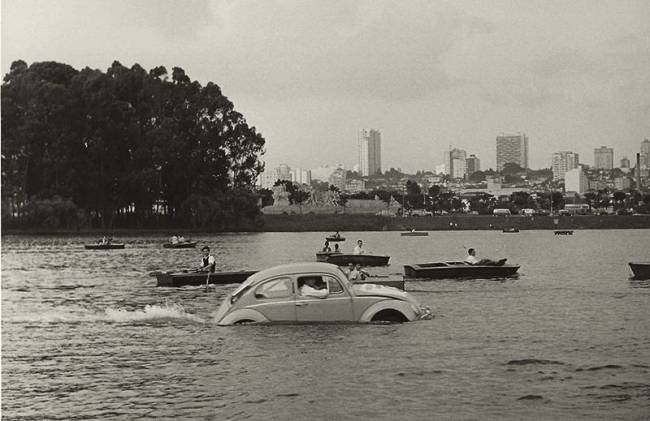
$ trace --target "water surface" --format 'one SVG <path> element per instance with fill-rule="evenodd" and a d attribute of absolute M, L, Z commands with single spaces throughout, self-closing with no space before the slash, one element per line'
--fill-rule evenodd
<path fill-rule="evenodd" d="M 517 234 L 485 231 L 431 232 L 429 237 L 402 237 L 396 232 L 345 233 L 344 250 L 351 250 L 355 238 L 363 238 L 368 250 L 392 256 L 390 267 L 372 269 L 372 273 L 400 277 L 403 264 L 463 258 L 467 247 L 477 247 L 479 257 L 505 257 L 522 266 L 517 279 L 491 280 L 408 282 L 406 288 L 433 311 L 435 319 L 399 325 L 260 326 L 217 327 L 210 316 L 226 293 L 236 286 L 217 286 L 206 293 L 203 288 L 157 288 L 149 271 L 197 266 L 200 250 L 162 249 L 163 237 L 128 237 L 116 239 L 127 243 L 125 250 L 87 251 L 82 247 L 89 237 L 4 236 L 2 240 L 2 415 L 8 419 L 160 418 L 205 419 L 513 419 L 646 419 L 650 411 L 650 282 L 629 280 L 628 260 L 650 261 L 650 230 L 609 230 L 605 231 L 575 231 L 574 236 L 554 236 L 552 231 L 523 231 Z M 286 262 L 313 261 L 326 233 L 263 233 L 198 236 L 199 245 L 210 244 L 222 270 L 259 269 Z"/>

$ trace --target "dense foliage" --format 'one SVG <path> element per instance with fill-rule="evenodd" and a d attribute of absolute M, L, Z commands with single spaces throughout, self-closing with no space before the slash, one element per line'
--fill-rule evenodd
<path fill-rule="evenodd" d="M 258 213 L 257 198 L 253 192 L 254 181 L 263 168 L 259 158 L 263 153 L 264 139 L 233 106 L 216 84 L 209 82 L 204 86 L 190 79 L 181 68 L 174 67 L 170 76 L 162 65 L 147 71 L 137 64 L 128 68 L 115 61 L 106 72 L 87 68 L 79 71 L 66 64 L 54 62 L 26 63 L 20 60 L 14 62 L 2 85 L 2 219 L 4 226 L 59 228 L 92 227 L 135 227 L 152 226 L 219 227 L 242 218 L 255 218 Z"/>

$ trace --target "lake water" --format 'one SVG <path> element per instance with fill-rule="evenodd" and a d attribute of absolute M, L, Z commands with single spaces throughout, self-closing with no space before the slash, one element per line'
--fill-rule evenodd
<path fill-rule="evenodd" d="M 158 288 L 149 271 L 196 266 L 201 251 L 162 249 L 163 237 L 122 237 L 126 250 L 87 251 L 82 247 L 89 237 L 4 236 L 2 240 L 2 417 L 9 419 L 281 419 L 409 419 L 648 419 L 650 415 L 650 281 L 630 281 L 629 260 L 650 261 L 650 230 L 608 230 L 604 231 L 576 231 L 573 236 L 554 236 L 552 231 L 523 231 L 517 234 L 484 231 L 433 232 L 427 237 L 402 237 L 396 232 L 345 233 L 344 250 L 351 250 L 355 238 L 363 238 L 369 251 L 391 255 L 391 266 L 371 269 L 372 273 L 400 277 L 403 264 L 464 258 L 464 247 L 477 247 L 479 257 L 503 257 L 522 266 L 518 279 L 408 282 L 405 288 L 433 310 L 434 319 L 398 325 L 216 326 L 210 316 L 232 286 L 217 286 L 208 293 L 202 288 Z M 222 270 L 259 269 L 282 263 L 315 260 L 315 251 L 322 246 L 324 233 L 258 233 L 196 236 L 199 245 L 210 244 Z"/>

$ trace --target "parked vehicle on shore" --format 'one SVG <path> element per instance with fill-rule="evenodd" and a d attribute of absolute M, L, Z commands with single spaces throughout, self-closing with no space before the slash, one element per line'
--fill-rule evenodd
<path fill-rule="evenodd" d="M 498 216 L 502 216 L 511 215 L 511 213 L 509 209 L 498 208 L 493 210 L 493 215 Z"/>
<path fill-rule="evenodd" d="M 281 265 L 264 270 L 251 276 L 234 291 L 226 296 L 213 318 L 218 325 L 231 325 L 249 323 L 322 323 L 345 322 L 403 322 L 431 318 L 429 309 L 420 305 L 416 299 L 408 293 L 395 288 L 371 284 L 351 284 L 341 269 L 331 264 L 314 262 Z"/>

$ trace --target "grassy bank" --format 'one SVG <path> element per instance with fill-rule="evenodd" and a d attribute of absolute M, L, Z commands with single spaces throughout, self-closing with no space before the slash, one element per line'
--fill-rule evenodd
<path fill-rule="evenodd" d="M 264 215 L 264 225 L 250 224 L 234 225 L 217 229 L 123 229 L 61 230 L 45 231 L 41 229 L 33 230 L 3 229 L 1 234 L 59 235 L 85 235 L 98 238 L 104 235 L 111 235 L 116 238 L 122 235 L 155 235 L 168 236 L 172 234 L 181 234 L 186 236 L 211 232 L 258 232 L 355 231 L 400 231 L 412 228 L 419 230 L 484 230 L 510 228 L 517 228 L 521 230 L 590 229 L 637 229 L 650 228 L 650 215 L 634 216 L 613 215 L 609 216 L 565 216 L 561 217 L 539 216 L 532 217 L 518 216 L 464 215 L 452 215 L 429 217 L 383 217 L 371 215 L 323 215 L 307 214 L 305 215 Z"/>

